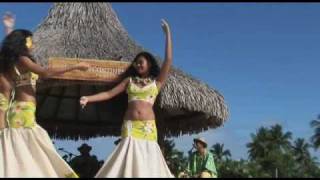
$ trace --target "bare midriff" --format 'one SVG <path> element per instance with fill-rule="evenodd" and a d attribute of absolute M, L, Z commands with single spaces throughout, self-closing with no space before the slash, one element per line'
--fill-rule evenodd
<path fill-rule="evenodd" d="M 155 120 L 155 115 L 153 110 L 153 106 L 151 103 L 139 100 L 137 100 L 129 102 L 127 111 L 126 111 L 125 115 L 124 120 Z"/>
<path fill-rule="evenodd" d="M 18 101 L 28 102 L 32 102 L 36 104 L 36 95 L 35 91 L 31 85 L 28 85 L 24 86 L 16 87 L 15 98 L 16 96 L 15 100 Z"/>

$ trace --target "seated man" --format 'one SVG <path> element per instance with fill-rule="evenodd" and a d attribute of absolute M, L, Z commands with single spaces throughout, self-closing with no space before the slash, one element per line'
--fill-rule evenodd
<path fill-rule="evenodd" d="M 188 171 L 189 176 L 197 178 L 217 178 L 217 173 L 214 161 L 213 154 L 209 151 L 207 149 L 207 145 L 206 141 L 202 138 L 196 138 L 195 137 L 193 146 L 196 148 L 196 152 L 190 153 L 189 161 L 188 166 L 187 173 Z"/>
<path fill-rule="evenodd" d="M 87 178 L 94 177 L 94 176 L 97 172 L 99 169 L 99 161 L 98 161 L 96 156 L 90 154 L 92 147 L 84 143 L 78 149 L 78 151 L 82 154 L 79 156 L 77 156 L 70 161 L 70 163 L 71 167 L 75 170 L 80 177 L 81 178 Z"/>

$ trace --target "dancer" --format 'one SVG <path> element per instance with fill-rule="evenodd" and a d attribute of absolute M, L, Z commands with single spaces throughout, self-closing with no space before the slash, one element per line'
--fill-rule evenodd
<path fill-rule="evenodd" d="M 9 106 L 10 93 L 12 89 L 12 79 L 10 79 L 9 73 L 5 73 L 6 69 L 4 62 L 0 61 L 0 131 L 5 128 L 6 124 L 6 113 Z M 12 31 L 15 24 L 15 20 L 14 16 L 9 13 L 6 13 L 3 17 L 3 21 L 6 35 L 8 35 Z"/>
<path fill-rule="evenodd" d="M 5 127 L 6 129 L 7 111 L 9 107 L 9 104 L 11 92 L 13 86 L 12 79 L 10 79 L 9 73 L 5 73 L 5 63 L 2 61 L 0 61 L 0 137 L 4 136 L 3 135 L 4 129 Z M 3 17 L 3 21 L 5 29 L 6 35 L 8 35 L 12 30 L 15 24 L 15 18 L 9 14 L 8 13 L 4 16 Z M 0 177 L 4 177 L 4 165 L 3 150 L 1 140 L 0 138 Z"/>
<path fill-rule="evenodd" d="M 88 65 L 83 63 L 64 69 L 46 69 L 37 64 L 31 55 L 32 46 L 32 33 L 27 30 L 15 30 L 6 36 L 2 44 L 0 54 L 0 62 L 5 65 L 4 70 L 13 72 L 12 77 L 14 84 L 14 90 L 15 94 L 13 104 L 9 103 L 8 118 L 8 127 L 3 130 L 0 137 L 1 148 L 0 153 L 2 160 L 0 163 L 0 177 L 78 177 L 75 173 L 60 156 L 55 149 L 50 138 L 45 130 L 37 124 L 35 117 L 36 107 L 35 88 L 38 77 L 41 76 L 47 78 L 74 70 L 84 70 L 88 69 Z"/>
<path fill-rule="evenodd" d="M 161 71 L 153 55 L 147 52 L 140 52 L 135 58 L 132 64 L 124 74 L 124 80 L 114 88 L 109 91 L 90 96 L 82 96 L 79 103 L 84 107 L 89 103 L 108 100 L 125 91 L 127 92 L 129 101 L 122 128 L 121 141 L 96 175 L 97 178 L 104 177 L 173 177 L 168 167 L 157 142 L 157 132 L 153 105 L 160 90 L 169 74 L 172 62 L 172 48 L 170 28 L 167 22 L 162 19 L 162 26 L 166 36 L 166 48 L 165 59 Z"/>

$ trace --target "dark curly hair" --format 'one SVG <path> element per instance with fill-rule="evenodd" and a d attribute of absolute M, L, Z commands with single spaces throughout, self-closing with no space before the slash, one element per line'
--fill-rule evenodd
<path fill-rule="evenodd" d="M 30 54 L 28 49 L 26 46 L 26 38 L 28 37 L 32 37 L 33 35 L 31 31 L 26 30 L 22 29 L 12 31 L 9 35 L 8 34 L 2 42 L 0 52 L 0 73 L 4 73 L 9 71 L 19 60 L 19 57 L 24 56 L 29 57 L 33 62 L 34 60 Z"/>
<path fill-rule="evenodd" d="M 146 58 L 146 59 L 150 64 L 151 65 L 149 70 L 149 74 L 151 77 L 152 78 L 156 78 L 160 73 L 160 68 L 155 58 L 151 53 L 144 51 L 139 53 L 138 53 L 129 67 L 121 76 L 122 76 L 122 79 L 124 79 L 128 77 L 132 77 L 141 76 L 137 71 L 134 66 L 134 64 L 138 59 L 138 58 L 142 56 Z"/>

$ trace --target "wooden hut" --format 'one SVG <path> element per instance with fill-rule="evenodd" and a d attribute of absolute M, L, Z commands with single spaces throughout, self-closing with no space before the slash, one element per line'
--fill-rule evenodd
<path fill-rule="evenodd" d="M 110 3 L 55 3 L 44 20 L 38 27 L 34 34 L 35 48 L 33 53 L 38 62 L 44 66 L 48 66 L 48 59 L 52 57 L 83 58 L 100 60 L 109 59 L 123 61 L 131 61 L 139 51 L 145 50 L 132 39 L 120 22 Z M 89 105 L 84 112 L 79 105 L 79 98 L 83 95 L 88 95 L 112 88 L 115 84 L 109 83 L 93 83 L 78 81 L 56 80 L 51 79 L 38 82 L 37 101 L 38 105 L 37 114 L 38 123 L 44 127 L 52 137 L 63 139 L 86 139 L 101 136 L 119 136 L 123 116 L 127 106 L 127 96 L 123 94 L 109 101 Z M 222 95 L 216 90 L 176 68 L 173 68 L 169 77 L 157 100 L 154 108 L 156 113 L 158 129 L 161 136 L 169 137 L 195 133 L 221 126 L 228 117 L 228 110 Z M 157 58 L 161 64 L 161 59 Z"/>

